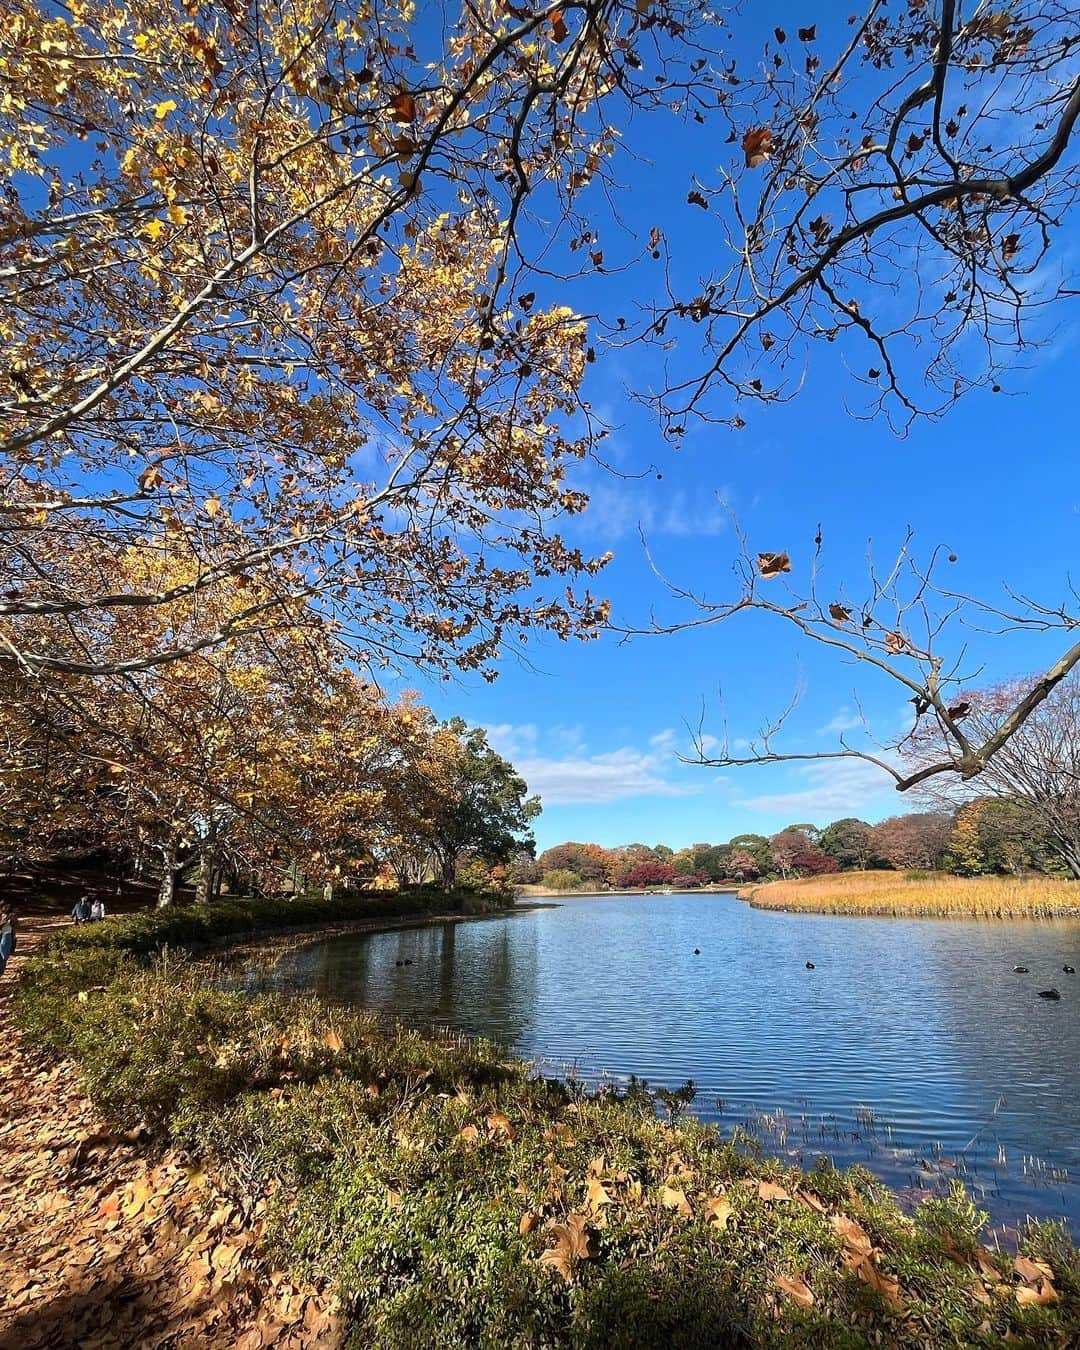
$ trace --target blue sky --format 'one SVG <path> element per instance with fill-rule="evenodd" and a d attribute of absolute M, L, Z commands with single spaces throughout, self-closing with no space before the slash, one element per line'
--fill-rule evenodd
<path fill-rule="evenodd" d="M 988 599 L 1002 599 L 1004 582 L 1049 602 L 1063 598 L 1077 534 L 1080 494 L 1075 459 L 1075 352 L 1080 331 L 1059 311 L 1057 332 L 1003 383 L 1002 393 L 976 392 L 939 423 L 919 423 L 901 440 L 884 423 L 854 420 L 845 403 L 858 394 L 845 363 L 866 364 L 866 351 L 820 345 L 813 351 L 801 395 L 786 405 L 745 409 L 746 430 L 699 426 L 678 453 L 664 443 L 651 414 L 626 393 L 655 378 L 654 356 L 634 351 L 604 352 L 590 371 L 586 396 L 616 430 L 604 453 L 622 470 L 646 475 L 628 480 L 588 471 L 593 507 L 566 529 L 572 541 L 616 556 L 596 588 L 613 601 L 615 621 L 636 627 L 675 611 L 647 565 L 638 535 L 639 525 L 664 571 L 679 583 L 719 596 L 733 593 L 733 510 L 754 549 L 791 551 L 797 577 L 821 522 L 828 575 L 860 587 L 869 540 L 879 562 L 893 553 L 910 525 L 923 555 L 942 542 L 958 555 L 949 582 Z M 421 689 L 440 715 L 459 714 L 490 729 L 491 741 L 516 764 L 545 803 L 536 831 L 540 848 L 570 837 L 612 845 L 636 840 L 680 845 L 852 814 L 875 820 L 918 805 L 898 795 L 881 771 L 852 760 L 718 770 L 679 764 L 677 754 L 690 748 L 688 723 L 718 734 L 725 719 L 732 742 L 751 736 L 801 688 L 801 699 L 784 732 L 784 749 L 835 749 L 839 731 L 859 726 L 856 697 L 870 726 L 886 741 L 905 725 L 910 708 L 901 688 L 800 643 L 767 616 L 751 615 L 708 629 L 622 643 L 612 634 L 590 644 L 531 641 L 527 663 L 504 660 L 498 683 L 464 682 Z M 731 152 L 715 145 L 716 130 L 656 121 L 627 132 L 648 163 L 622 167 L 632 228 L 646 234 L 658 203 L 685 279 L 714 246 L 714 217 L 684 203 L 690 176 Z M 1061 649 L 1061 637 L 1015 634 L 994 640 L 972 630 L 964 635 L 973 684 L 1034 670 Z M 630 313 L 649 282 L 632 272 L 571 290 L 569 304 Z M 789 6 L 776 6 L 755 21 L 761 30 L 798 17 Z M 819 25 L 824 57 L 843 36 L 843 21 Z M 1058 245 L 1066 268 L 1076 256 L 1076 236 Z M 619 241 L 603 239 L 613 258 Z"/>
<path fill-rule="evenodd" d="M 886 558 L 910 523 L 927 550 L 944 541 L 959 555 L 951 579 L 990 599 L 1002 598 L 1004 581 L 1049 600 L 1062 595 L 1080 521 L 1069 363 L 1061 360 L 1017 379 L 1015 396 L 974 395 L 939 426 L 921 425 L 901 442 L 885 426 L 850 421 L 835 386 L 813 380 L 799 403 L 756 413 L 746 431 L 702 433 L 678 458 L 665 451 L 646 421 L 622 433 L 664 464 L 662 482 L 601 484 L 597 505 L 580 520 L 580 534 L 617 555 L 600 580 L 618 618 L 629 625 L 646 623 L 651 604 L 662 614 L 669 602 L 650 574 L 636 530 L 640 520 L 667 574 L 722 595 L 737 548 L 726 513 L 714 499 L 722 491 L 756 548 L 787 548 L 806 559 L 819 520 L 834 575 L 861 580 L 869 536 L 876 555 Z M 856 696 L 870 726 L 886 740 L 908 724 L 910 709 L 900 688 L 799 642 L 769 616 L 741 615 L 712 628 L 622 643 L 611 634 L 589 644 L 536 641 L 528 647 L 529 665 L 506 660 L 495 685 L 460 683 L 424 691 L 437 710 L 488 726 L 492 742 L 516 764 L 545 802 L 536 832 L 541 847 L 572 837 L 610 845 L 637 840 L 676 846 L 750 831 L 770 833 L 796 820 L 823 823 L 848 813 L 875 820 L 911 807 L 881 771 L 855 761 L 713 770 L 678 763 L 704 708 L 706 730 L 720 735 L 725 718 L 731 741 L 750 737 L 801 688 L 801 698 L 783 733 L 788 750 L 836 748 L 838 732 L 858 727 Z M 970 631 L 968 667 L 983 681 L 1036 669 L 1059 649 L 1060 638 L 1013 635 L 992 639 Z"/>

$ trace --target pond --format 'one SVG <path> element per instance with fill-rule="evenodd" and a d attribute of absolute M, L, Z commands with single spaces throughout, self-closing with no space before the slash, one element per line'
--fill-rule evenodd
<path fill-rule="evenodd" d="M 942 1192 L 959 1177 L 997 1225 L 1010 1226 L 1026 1216 L 1066 1218 L 1080 1236 L 1080 977 L 1063 973 L 1062 965 L 1080 966 L 1080 923 L 857 918 L 759 911 L 726 894 L 575 899 L 497 919 L 334 937 L 287 953 L 270 972 L 243 976 L 247 987 L 308 991 L 395 1015 L 415 1026 L 439 1025 L 494 1039 L 553 1074 L 576 1073 L 590 1082 L 643 1077 L 654 1087 L 674 1088 L 691 1078 L 698 1089 L 692 1111 L 727 1131 L 740 1126 L 773 1153 L 807 1166 L 824 1154 L 840 1165 L 861 1162 L 912 1200 Z M 1060 989 L 1060 1002 L 1037 997 L 1048 986 Z"/>

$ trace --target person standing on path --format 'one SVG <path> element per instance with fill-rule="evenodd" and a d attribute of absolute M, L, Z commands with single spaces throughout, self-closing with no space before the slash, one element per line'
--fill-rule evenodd
<path fill-rule="evenodd" d="M 5 911 L 0 914 L 0 976 L 4 973 L 7 963 L 16 948 L 16 922 L 14 913 L 10 911 Z"/>
<path fill-rule="evenodd" d="M 77 926 L 84 924 L 90 921 L 92 910 L 91 900 L 89 894 L 84 894 L 80 898 L 72 910 L 72 919 Z"/>

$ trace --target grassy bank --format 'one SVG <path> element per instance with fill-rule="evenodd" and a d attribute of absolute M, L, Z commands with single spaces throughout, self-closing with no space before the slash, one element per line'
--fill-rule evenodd
<path fill-rule="evenodd" d="M 26 963 L 16 1001 L 18 1019 L 32 1042 L 78 1061 L 92 1097 L 118 1126 L 149 1125 L 158 1141 L 214 1163 L 236 1194 L 267 1199 L 272 1252 L 304 1275 L 336 1280 L 355 1346 L 402 1347 L 916 1346 L 1073 1344 L 1080 1325 L 1080 1262 L 1056 1226 L 1033 1226 L 1017 1259 L 991 1254 L 979 1242 L 980 1218 L 960 1192 L 905 1217 L 886 1188 L 862 1170 L 796 1172 L 722 1140 L 710 1126 L 659 1120 L 651 1093 L 589 1095 L 568 1085 L 542 1081 L 486 1043 L 420 1035 L 317 1000 L 221 993 L 194 962 L 164 946 L 311 922 L 365 916 L 289 904 L 143 916 L 62 933 Z"/>
<path fill-rule="evenodd" d="M 743 887 L 738 895 L 756 907 L 792 911 L 798 910 L 855 915 L 927 916 L 1020 919 L 1080 917 L 1080 884 L 1042 877 L 1022 880 L 1000 877 L 963 878 L 943 873 L 872 871 L 843 873 Z"/>

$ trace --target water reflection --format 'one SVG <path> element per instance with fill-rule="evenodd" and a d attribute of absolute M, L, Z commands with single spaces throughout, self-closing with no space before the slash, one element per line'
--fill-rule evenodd
<path fill-rule="evenodd" d="M 1080 1229 L 1080 978 L 1063 974 L 1062 964 L 1080 965 L 1080 923 L 997 923 L 849 918 L 754 911 L 729 896 L 582 899 L 504 919 L 335 938 L 286 955 L 267 978 L 271 987 L 308 990 L 400 1016 L 415 1025 L 442 1025 L 495 1038 L 554 1073 L 575 1069 L 591 1079 L 636 1075 L 668 1087 L 692 1077 L 700 1088 L 694 1111 L 727 1127 L 748 1124 L 774 1150 L 808 1163 L 823 1152 L 842 1163 L 860 1161 L 914 1196 L 939 1190 L 959 1175 L 1002 1222 L 1030 1214 L 1067 1217 Z M 1062 991 L 1061 1002 L 1040 1001 L 1036 991 L 1054 984 Z M 1013 974 L 1015 963 L 1030 967 L 1030 975 Z"/>

